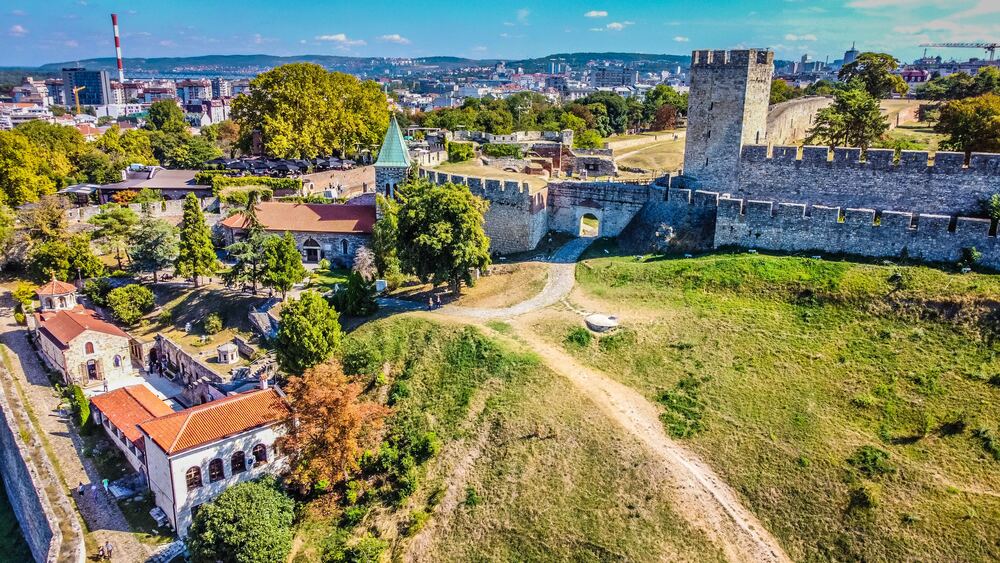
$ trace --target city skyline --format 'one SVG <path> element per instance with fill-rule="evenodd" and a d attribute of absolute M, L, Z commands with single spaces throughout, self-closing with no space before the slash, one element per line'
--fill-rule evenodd
<path fill-rule="evenodd" d="M 436 0 L 417 5 L 392 1 L 369 5 L 289 0 L 278 5 L 257 0 L 235 3 L 198 4 L 185 0 L 167 4 L 142 1 L 129 4 L 102 0 L 61 0 L 41 6 L 15 0 L 1 12 L 4 25 L 0 33 L 1 66 L 27 66 L 115 56 L 110 14 L 118 12 L 125 58 L 176 57 L 216 54 L 332 55 L 406 57 L 446 55 L 483 59 L 514 59 L 538 57 L 560 52 L 604 51 L 685 54 L 696 48 L 768 47 L 781 59 L 796 59 L 806 53 L 818 60 L 836 60 L 855 41 L 859 49 L 889 52 L 907 61 L 922 54 L 921 42 L 994 41 L 1000 33 L 1000 3 L 987 0 L 786 0 L 779 2 L 745 2 L 722 0 L 698 6 L 677 2 L 530 2 L 457 9 Z M 983 56 L 978 49 L 930 49 L 929 54 L 958 59 Z"/>

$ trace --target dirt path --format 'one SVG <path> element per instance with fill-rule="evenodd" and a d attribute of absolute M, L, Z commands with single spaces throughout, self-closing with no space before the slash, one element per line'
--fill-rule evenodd
<path fill-rule="evenodd" d="M 532 332 L 526 323 L 514 321 L 513 325 L 519 336 L 537 353 L 550 369 L 564 376 L 581 390 L 611 419 L 642 442 L 663 461 L 665 468 L 678 483 L 676 510 L 718 543 L 729 560 L 742 562 L 791 561 L 779 544 L 748 509 L 743 506 L 733 490 L 702 461 L 667 436 L 660 421 L 658 409 L 639 393 L 594 370 L 584 367 L 568 354 L 544 341 L 542 337 Z"/>

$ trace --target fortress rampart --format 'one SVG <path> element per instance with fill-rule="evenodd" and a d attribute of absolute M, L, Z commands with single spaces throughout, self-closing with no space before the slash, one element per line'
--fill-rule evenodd
<path fill-rule="evenodd" d="M 769 155 L 767 147 L 762 145 L 743 146 L 738 175 L 738 187 L 730 194 L 736 198 L 861 208 L 909 210 L 918 213 L 953 215 L 975 215 L 980 212 L 981 202 L 992 194 L 1000 192 L 1000 154 L 973 153 L 966 166 L 964 153 L 938 151 L 932 159 L 926 151 L 902 151 L 897 163 L 892 149 L 869 149 L 864 160 L 859 148 L 835 148 L 807 146 L 801 149 L 791 146 L 775 146 Z"/>

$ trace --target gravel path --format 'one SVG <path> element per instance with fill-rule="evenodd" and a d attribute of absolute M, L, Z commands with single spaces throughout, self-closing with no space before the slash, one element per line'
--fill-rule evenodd
<path fill-rule="evenodd" d="M 102 491 L 101 478 L 91 460 L 81 455 L 82 443 L 71 421 L 59 409 L 61 400 L 52 386 L 38 356 L 28 342 L 26 329 L 13 321 L 10 295 L 6 293 L 3 298 L 3 310 L 0 316 L 0 344 L 6 347 L 14 377 L 19 379 L 29 402 L 38 419 L 40 427 L 56 458 L 52 461 L 58 465 L 67 486 L 72 488 L 70 493 L 86 523 L 89 537 L 95 547 L 110 541 L 114 547 L 114 561 L 129 562 L 143 562 L 152 555 L 156 548 L 142 543 L 132 534 L 128 523 L 116 504 Z M 76 485 L 84 482 L 86 490 L 82 496 L 77 493 Z M 92 484 L 97 487 L 90 490 Z"/>

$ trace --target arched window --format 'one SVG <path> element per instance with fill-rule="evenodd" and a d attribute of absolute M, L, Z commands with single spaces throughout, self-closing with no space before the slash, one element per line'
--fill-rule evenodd
<path fill-rule="evenodd" d="M 231 457 L 231 473 L 234 474 L 244 472 L 246 469 L 246 462 L 245 453 L 241 450 L 234 453 Z"/>
<path fill-rule="evenodd" d="M 186 472 L 186 476 L 187 490 L 190 491 L 196 490 L 202 486 L 202 480 L 200 468 L 196 466 L 189 468 Z"/>
<path fill-rule="evenodd" d="M 255 460 L 255 463 L 261 464 L 267 462 L 267 450 L 265 445 L 261 443 L 254 446 L 252 450 L 252 454 Z"/>
<path fill-rule="evenodd" d="M 210 482 L 216 482 L 222 480 L 224 477 L 224 468 L 222 459 L 216 458 L 209 462 L 209 478 Z"/>
<path fill-rule="evenodd" d="M 343 255 L 348 253 L 348 245 L 349 247 L 348 241 L 345 239 L 341 241 L 342 251 Z"/>
<path fill-rule="evenodd" d="M 59 304 L 60 308 L 65 308 L 66 306 L 66 301 L 65 297 L 59 297 Z"/>
<path fill-rule="evenodd" d="M 53 302 L 51 298 L 47 298 L 46 301 L 46 308 L 50 308 L 49 309 L 53 308 Z"/>
<path fill-rule="evenodd" d="M 95 353 L 95 347 L 93 343 L 88 341 L 85 345 L 85 353 L 87 354 L 91 354 Z"/>
<path fill-rule="evenodd" d="M 121 367 L 122 363 L 122 359 L 120 355 L 116 355 L 113 361 L 114 367 Z"/>

